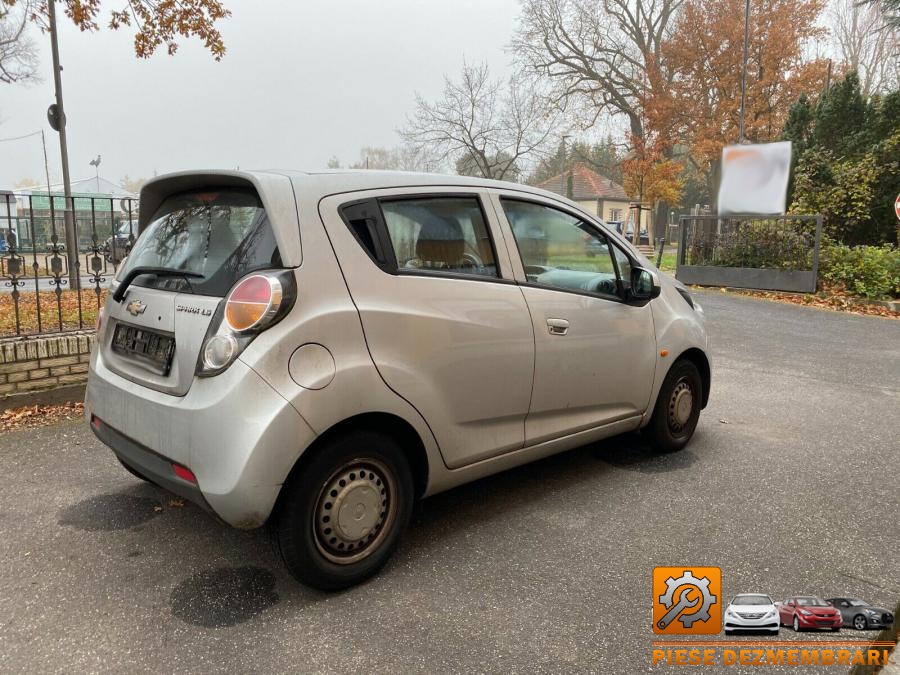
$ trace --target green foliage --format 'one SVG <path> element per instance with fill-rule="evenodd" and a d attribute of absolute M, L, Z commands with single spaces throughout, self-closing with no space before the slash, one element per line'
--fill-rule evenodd
<path fill-rule="evenodd" d="M 811 214 L 819 213 L 823 215 L 823 228 L 825 234 L 835 240 L 853 244 L 865 243 L 872 239 L 872 200 L 878 172 L 874 157 L 867 155 L 859 160 L 835 160 L 831 152 L 823 149 L 815 149 L 805 154 L 803 162 L 795 174 L 795 200 L 792 206 L 793 212 Z"/>
<path fill-rule="evenodd" d="M 870 138 L 871 106 L 863 97 L 856 72 L 849 72 L 845 78 L 837 83 L 821 96 L 815 111 L 812 133 L 812 146 L 828 149 L 838 158 L 857 156 L 864 150 Z"/>
<path fill-rule="evenodd" d="M 560 174 L 577 162 L 583 162 L 596 172 L 621 184 L 623 180 L 621 165 L 622 158 L 611 136 L 601 143 L 593 144 L 580 141 L 566 143 L 565 156 L 563 154 L 563 142 L 559 144 L 555 153 L 543 159 L 528 178 L 527 183 L 536 184 Z"/>
<path fill-rule="evenodd" d="M 820 98 L 814 110 L 802 98 L 795 104 L 783 131 L 783 137 L 794 142 L 794 167 L 790 188 L 791 212 L 807 214 L 822 213 L 825 234 L 837 241 L 852 245 L 878 245 L 897 241 L 898 230 L 892 204 L 900 188 L 900 90 L 868 101 L 864 99 L 855 73 L 850 73 Z"/>
<path fill-rule="evenodd" d="M 861 246 L 851 247 L 830 242 L 823 247 L 820 259 L 821 277 L 833 283 L 842 285 L 850 293 L 872 299 L 900 298 L 900 249 L 891 245 L 875 246 Z"/>
<path fill-rule="evenodd" d="M 706 254 L 711 254 L 711 260 L 705 264 L 730 267 L 759 268 L 791 270 L 811 270 L 813 242 L 811 226 L 796 227 L 778 220 L 763 219 L 743 223 L 730 234 L 719 237 L 713 250 Z M 696 258 L 692 250 L 692 261 Z"/>

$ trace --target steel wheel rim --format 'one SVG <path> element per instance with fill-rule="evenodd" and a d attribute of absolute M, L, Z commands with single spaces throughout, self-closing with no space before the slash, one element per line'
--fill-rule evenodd
<path fill-rule="evenodd" d="M 692 386 L 686 377 L 683 377 L 678 380 L 673 388 L 668 404 L 668 421 L 669 427 L 674 433 L 679 433 L 685 429 L 693 413 L 694 399 Z"/>
<path fill-rule="evenodd" d="M 793 626 L 794 630 L 799 632 L 799 622 L 797 617 L 795 615 L 793 622 Z"/>
<path fill-rule="evenodd" d="M 866 621 L 864 617 L 859 616 L 854 620 L 854 624 L 858 630 L 863 630 L 866 626 Z"/>
<path fill-rule="evenodd" d="M 396 516 L 397 507 L 396 490 L 396 480 L 392 471 L 382 462 L 369 458 L 359 458 L 345 464 L 332 473 L 324 483 L 317 499 L 312 524 L 315 543 L 320 553 L 327 559 L 335 564 L 346 565 L 361 561 L 376 551 L 390 531 Z"/>

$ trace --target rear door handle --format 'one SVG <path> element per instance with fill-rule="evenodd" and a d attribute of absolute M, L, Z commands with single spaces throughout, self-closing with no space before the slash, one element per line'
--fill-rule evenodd
<path fill-rule="evenodd" d="M 569 327 L 569 323 L 567 320 L 558 318 L 548 318 L 547 321 L 548 328 L 551 335 L 566 335 Z"/>

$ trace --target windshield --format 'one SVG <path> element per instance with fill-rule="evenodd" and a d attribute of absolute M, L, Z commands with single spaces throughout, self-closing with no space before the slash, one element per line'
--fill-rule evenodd
<path fill-rule="evenodd" d="M 800 597 L 796 599 L 798 606 L 808 606 L 823 607 L 827 607 L 830 605 L 826 602 L 818 598 L 810 597 Z"/>
<path fill-rule="evenodd" d="M 137 285 L 207 295 L 224 296 L 237 280 L 252 271 L 265 268 L 278 268 L 282 266 L 276 242 L 265 211 L 257 195 L 251 190 L 210 188 L 171 196 L 163 202 L 141 234 L 118 277 L 123 278 L 128 271 L 137 267 L 157 267 L 194 273 L 201 277 L 141 275 L 133 283 Z"/>
<path fill-rule="evenodd" d="M 773 604 L 770 598 L 764 595 L 740 595 L 735 597 L 732 603 L 734 605 L 769 605 Z"/>
<path fill-rule="evenodd" d="M 869 606 L 869 603 L 863 601 L 858 599 L 850 598 L 848 600 L 850 605 L 853 606 L 858 607 L 865 606 Z"/>

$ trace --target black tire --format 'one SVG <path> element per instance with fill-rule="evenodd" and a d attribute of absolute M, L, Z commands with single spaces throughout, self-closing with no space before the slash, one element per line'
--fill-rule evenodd
<path fill-rule="evenodd" d="M 793 630 L 798 633 L 801 632 L 801 626 L 800 628 L 798 617 L 795 615 L 793 619 Z"/>
<path fill-rule="evenodd" d="M 414 482 L 408 460 L 399 443 L 389 436 L 373 431 L 353 431 L 329 440 L 294 472 L 284 487 L 275 522 L 275 532 L 278 549 L 289 572 L 300 582 L 321 590 L 332 591 L 355 585 L 374 575 L 387 561 L 397 546 L 409 521 L 414 501 Z M 347 535 L 345 547 L 341 522 L 350 530 L 363 518 L 378 518 L 370 527 L 363 525 L 361 538 L 352 539 Z M 344 515 L 352 502 L 362 515 L 354 518 Z M 338 514 L 339 500 L 345 505 Z M 336 514 L 331 522 L 330 513 Z"/>
<path fill-rule="evenodd" d="M 703 398 L 703 388 L 702 379 L 695 365 L 687 360 L 679 360 L 670 369 L 660 389 L 652 417 L 649 423 L 644 429 L 644 433 L 653 446 L 661 452 L 674 452 L 683 449 L 691 439 L 697 424 Z M 691 404 L 690 413 L 683 422 L 678 422 L 676 389 L 683 393 L 684 386 L 688 388 Z M 680 397 L 686 395 L 681 392 Z"/>
<path fill-rule="evenodd" d="M 853 625 L 855 629 L 860 630 L 866 630 L 868 627 L 868 622 L 865 616 L 861 615 L 855 615 L 853 621 Z M 862 627 L 860 627 L 858 619 L 861 619 Z"/>

